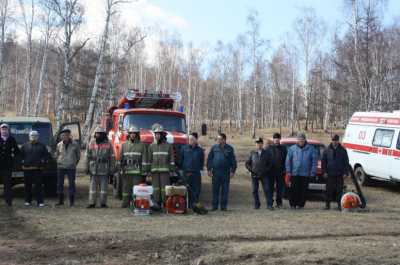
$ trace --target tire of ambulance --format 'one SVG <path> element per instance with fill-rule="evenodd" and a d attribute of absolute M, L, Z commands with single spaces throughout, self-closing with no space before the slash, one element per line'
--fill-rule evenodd
<path fill-rule="evenodd" d="M 356 178 L 360 185 L 364 186 L 368 186 L 370 183 L 370 179 L 368 175 L 366 174 L 361 166 L 360 166 L 356 168 L 354 172 Z"/>
<path fill-rule="evenodd" d="M 122 180 L 120 174 L 116 174 L 114 175 L 113 186 L 113 196 L 114 198 L 122 200 Z"/>

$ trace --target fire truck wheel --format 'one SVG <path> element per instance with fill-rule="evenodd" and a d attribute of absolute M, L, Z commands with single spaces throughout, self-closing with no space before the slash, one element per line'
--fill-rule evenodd
<path fill-rule="evenodd" d="M 113 194 L 114 198 L 122 200 L 122 180 L 120 174 L 116 174 L 114 175 L 113 186 Z"/>
<path fill-rule="evenodd" d="M 356 168 L 354 172 L 357 180 L 358 181 L 360 185 L 364 186 L 368 186 L 370 183 L 370 179 L 368 175 L 366 174 L 361 166 L 360 166 Z"/>

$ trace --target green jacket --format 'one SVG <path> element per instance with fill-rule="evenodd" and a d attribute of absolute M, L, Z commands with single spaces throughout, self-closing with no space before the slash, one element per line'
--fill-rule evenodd
<path fill-rule="evenodd" d="M 110 175 L 114 173 L 115 165 L 115 158 L 112 146 L 107 139 L 101 143 L 97 144 L 95 140 L 92 140 L 89 145 L 86 152 L 87 160 L 87 168 L 90 174 L 96 176 L 106 176 Z"/>
<path fill-rule="evenodd" d="M 61 169 L 76 169 L 76 167 L 80 159 L 80 148 L 79 144 L 71 140 L 68 144 L 64 144 L 62 140 L 61 142 L 57 144 L 56 153 L 57 167 Z"/>
<path fill-rule="evenodd" d="M 150 145 L 149 150 L 149 162 L 151 165 L 151 172 L 156 173 L 158 173 L 171 172 L 175 170 L 175 164 L 174 159 L 173 148 L 171 144 L 165 143 L 157 144 L 159 143 L 154 143 Z"/>
<path fill-rule="evenodd" d="M 124 173 L 127 174 L 143 175 L 147 173 L 150 165 L 148 161 L 148 147 L 146 144 L 142 143 L 138 140 L 134 142 L 127 140 L 122 146 L 120 154 L 120 162 Z"/>

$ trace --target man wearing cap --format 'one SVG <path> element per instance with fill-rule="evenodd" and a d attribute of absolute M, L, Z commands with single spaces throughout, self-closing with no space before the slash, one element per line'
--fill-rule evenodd
<path fill-rule="evenodd" d="M 36 131 L 31 131 L 29 134 L 29 142 L 25 143 L 21 148 L 22 168 L 24 171 L 25 199 L 25 206 L 30 206 L 32 202 L 32 184 L 35 183 L 35 195 L 38 207 L 43 207 L 44 205 L 43 179 L 42 172 L 48 160 L 50 155 L 45 145 L 39 142 L 39 133 Z"/>
<path fill-rule="evenodd" d="M 282 200 L 283 194 L 285 187 L 284 177 L 285 171 L 285 164 L 287 153 L 286 147 L 280 144 L 281 136 L 279 133 L 274 133 L 273 136 L 272 144 L 270 144 L 267 150 L 271 159 L 271 163 L 272 165 L 269 177 L 269 189 L 273 195 L 274 189 L 276 186 L 276 204 L 277 208 L 282 208 Z"/>
<path fill-rule="evenodd" d="M 148 149 L 147 144 L 141 143 L 140 134 L 140 130 L 136 127 L 131 127 L 128 131 L 128 138 L 126 142 L 122 145 L 120 156 L 120 162 L 123 174 L 122 177 L 122 208 L 127 208 L 129 205 L 132 198 L 132 189 L 134 185 L 138 185 L 143 182 L 146 175 L 149 169 L 148 156 Z"/>
<path fill-rule="evenodd" d="M 344 184 L 344 177 L 348 176 L 349 166 L 349 160 L 348 155 L 346 150 L 339 142 L 339 135 L 334 135 L 331 140 L 332 140 L 331 144 L 324 151 L 322 157 L 322 172 L 324 176 L 327 180 L 326 195 L 326 205 L 325 209 L 328 210 L 330 209 L 330 201 L 337 201 L 338 210 L 340 210 L 341 206 L 340 202 Z"/>
<path fill-rule="evenodd" d="M 317 172 L 317 168 L 318 158 L 317 152 L 312 145 L 307 143 L 305 134 L 300 132 L 297 136 L 297 143 L 289 148 L 286 160 L 286 173 L 288 174 L 290 181 L 290 188 L 289 201 L 291 209 L 303 209 L 306 203 L 306 192 L 308 188 L 308 182 L 309 177 L 315 177 Z"/>
<path fill-rule="evenodd" d="M 259 209 L 261 204 L 259 197 L 259 183 L 261 182 L 267 205 L 267 208 L 272 209 L 272 196 L 267 176 L 272 166 L 270 157 L 268 156 L 268 152 L 263 148 L 264 142 L 262 138 L 259 138 L 255 141 L 256 145 L 256 150 L 252 151 L 251 152 L 248 159 L 245 164 L 247 170 L 251 173 L 252 187 L 252 192 L 254 200 L 254 209 Z"/>
<path fill-rule="evenodd" d="M 4 195 L 5 201 L 8 206 L 12 206 L 12 173 L 14 162 L 16 158 L 19 153 L 19 149 L 16 140 L 10 134 L 10 130 L 8 124 L 1 124 L 0 127 L 0 176 L 2 178 L 4 186 Z"/>
<path fill-rule="evenodd" d="M 165 187 L 170 184 L 170 178 L 175 170 L 175 163 L 172 144 L 167 143 L 166 134 L 162 126 L 157 124 L 153 129 L 155 137 L 155 143 L 151 144 L 149 148 L 149 160 L 151 171 L 151 178 L 154 191 L 154 199 L 157 204 L 155 208 L 162 207 L 165 202 Z"/>
<path fill-rule="evenodd" d="M 226 143 L 226 136 L 224 133 L 220 133 L 217 138 L 218 144 L 214 145 L 211 149 L 208 156 L 207 161 L 207 166 L 208 174 L 212 179 L 212 192 L 213 196 L 212 201 L 212 210 L 216 211 L 220 205 L 221 212 L 227 210 L 229 194 L 230 179 L 234 177 L 237 168 L 237 164 L 233 147 Z"/>
<path fill-rule="evenodd" d="M 180 163 L 183 174 L 189 185 L 189 208 L 192 209 L 194 205 L 199 203 L 200 194 L 201 190 L 201 171 L 204 167 L 204 159 L 205 161 L 204 151 L 198 144 L 197 133 L 192 133 L 189 137 L 189 144 L 182 147 L 180 154 Z"/>
<path fill-rule="evenodd" d="M 95 131 L 94 139 L 90 143 L 87 149 L 86 154 L 87 158 L 86 171 L 90 176 L 89 201 L 87 208 L 96 208 L 96 202 L 99 192 L 98 187 L 100 184 L 100 204 L 101 208 L 107 208 L 107 196 L 108 184 L 109 176 L 114 173 L 115 165 L 115 159 L 114 152 L 112 146 L 108 140 L 105 128 L 97 127 Z"/>
<path fill-rule="evenodd" d="M 70 207 L 74 206 L 74 202 L 76 189 L 75 181 L 76 177 L 76 168 L 78 163 L 80 159 L 80 147 L 78 143 L 72 140 L 71 136 L 71 132 L 69 129 L 65 129 L 60 132 L 61 137 L 61 141 L 57 145 L 56 151 L 57 169 L 57 186 L 58 202 L 56 206 L 64 205 L 64 179 L 66 175 L 68 178 L 68 182 L 69 188 L 68 188 Z"/>

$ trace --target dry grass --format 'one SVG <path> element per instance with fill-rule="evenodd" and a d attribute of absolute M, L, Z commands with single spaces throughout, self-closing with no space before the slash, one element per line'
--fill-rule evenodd
<path fill-rule="evenodd" d="M 0 264 L 208 264 L 398 264 L 398 246 L 400 246 L 400 226 L 399 189 L 391 185 L 380 184 L 376 187 L 365 188 L 364 192 L 368 200 L 368 209 L 362 212 L 348 213 L 321 210 L 324 204 L 317 196 L 307 203 L 305 211 L 292 211 L 286 208 L 281 210 L 269 211 L 263 209 L 256 211 L 251 208 L 252 202 L 249 177 L 241 165 L 237 175 L 231 182 L 230 212 L 213 212 L 205 216 L 189 215 L 169 215 L 157 214 L 147 217 L 134 216 L 127 210 L 119 208 L 120 202 L 109 197 L 110 209 L 86 210 L 88 177 L 80 176 L 78 183 L 79 195 L 76 208 L 54 208 L 55 200 L 47 200 L 48 206 L 43 209 L 23 207 L 22 187 L 16 188 L 17 196 L 13 210 L 8 210 L 0 202 Z M 245 137 L 236 137 L 229 140 L 235 147 L 239 156 L 244 156 L 253 145 L 252 139 Z M 210 179 L 205 176 L 202 197 L 206 206 L 210 206 Z M 210 147 L 211 141 L 202 144 Z"/>

